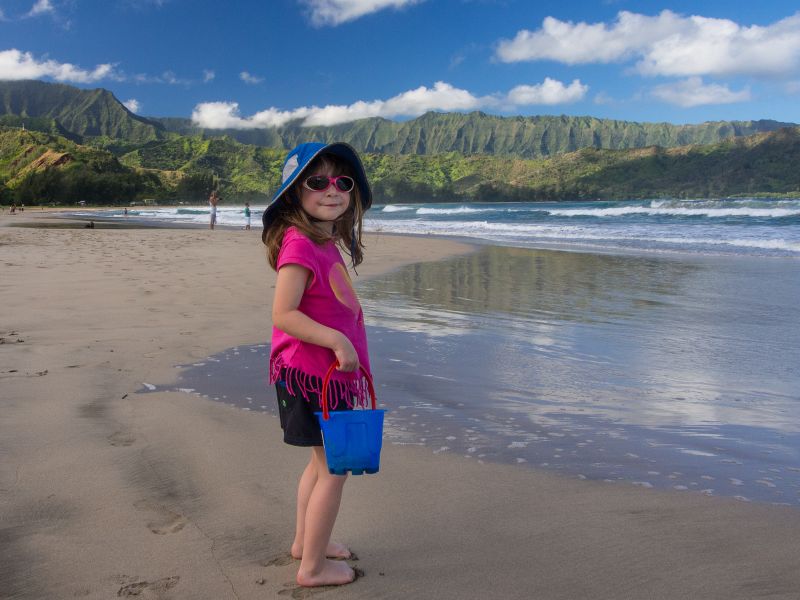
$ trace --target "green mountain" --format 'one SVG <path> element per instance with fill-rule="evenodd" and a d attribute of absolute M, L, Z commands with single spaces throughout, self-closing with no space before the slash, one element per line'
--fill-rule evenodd
<path fill-rule="evenodd" d="M 109 91 L 102 89 L 85 90 L 66 85 L 34 81 L 0 81 L 0 124 L 18 126 L 23 122 L 27 128 L 63 135 L 77 141 L 89 137 L 119 139 L 137 143 L 162 139 L 166 131 L 160 123 L 134 115 Z"/>
<path fill-rule="evenodd" d="M 428 158 L 409 156 L 396 157 L 368 156 L 366 162 L 373 179 L 377 195 L 387 201 L 406 201 L 410 198 L 437 200 L 514 201 L 577 199 L 689 198 L 771 194 L 800 196 L 800 126 L 763 134 L 731 139 L 708 145 L 693 145 L 664 149 L 656 146 L 630 150 L 585 149 L 544 159 L 505 159 L 500 157 L 444 155 Z"/>
<path fill-rule="evenodd" d="M 186 119 L 157 119 L 167 130 L 184 135 L 225 135 L 245 144 L 288 149 L 308 140 L 348 142 L 361 152 L 401 155 L 434 155 L 452 152 L 468 155 L 514 156 L 524 158 L 538 158 L 571 152 L 584 148 L 628 149 L 652 146 L 674 147 L 692 144 L 710 144 L 731 138 L 776 130 L 793 124 L 767 120 L 753 121 L 709 122 L 696 125 L 675 125 L 667 123 L 642 123 L 585 117 L 556 116 L 502 117 L 476 112 L 467 114 L 429 112 L 415 119 L 403 122 L 395 122 L 380 118 L 369 118 L 330 127 L 302 127 L 298 121 L 282 127 L 250 130 L 202 130 Z"/>
<path fill-rule="evenodd" d="M 131 168 L 165 170 L 188 174 L 206 173 L 218 180 L 224 197 L 228 195 L 242 196 L 252 194 L 267 194 L 278 187 L 285 151 L 281 149 L 266 148 L 242 144 L 228 137 L 208 137 L 201 135 L 189 137 L 178 137 L 159 143 L 152 143 L 125 154 L 120 159 L 121 163 Z"/>
<path fill-rule="evenodd" d="M 158 175 L 141 174 L 124 166 L 109 152 L 77 144 L 61 136 L 17 128 L 0 127 L 0 198 L 6 203 L 13 201 L 28 204 L 86 201 L 90 203 L 107 203 L 111 198 L 115 201 L 129 201 L 148 191 L 162 188 Z"/>
<path fill-rule="evenodd" d="M 101 89 L 85 90 L 66 85 L 32 81 L 0 81 L 0 125 L 20 126 L 62 136 L 77 142 L 107 149 L 119 156 L 135 150 L 144 143 L 161 141 L 180 136 L 226 137 L 246 145 L 287 150 L 307 140 L 343 141 L 366 153 L 430 156 L 454 152 L 464 155 L 485 155 L 534 159 L 572 152 L 585 148 L 610 149 L 629 149 L 656 146 L 668 148 L 694 144 L 713 144 L 727 139 L 772 131 L 794 124 L 766 120 L 752 121 L 710 122 L 693 125 L 675 125 L 667 123 L 645 123 L 570 116 L 499 117 L 477 112 L 467 114 L 430 112 L 412 120 L 396 122 L 380 118 L 370 118 L 328 127 L 304 127 L 297 121 L 275 128 L 247 130 L 202 130 L 185 118 L 142 118 L 128 111 L 109 91 Z"/>
<path fill-rule="evenodd" d="M 498 117 L 479 113 L 429 114 L 401 123 L 375 118 L 329 127 L 304 128 L 298 121 L 279 128 L 226 132 L 200 130 L 184 119 L 145 119 L 131 113 L 109 92 L 34 81 L 0 82 L 0 197 L 3 201 L 119 203 L 148 196 L 166 202 L 203 202 L 212 187 L 220 187 L 226 201 L 267 198 L 278 185 L 285 150 L 309 139 L 346 141 L 362 151 L 377 202 L 534 200 L 545 199 L 727 196 L 738 194 L 800 194 L 800 128 L 772 121 L 720 122 L 678 126 L 665 123 L 639 123 L 580 117 Z"/>
<path fill-rule="evenodd" d="M 800 126 L 703 145 L 691 145 L 666 149 L 658 147 L 624 150 L 586 148 L 570 153 L 535 159 L 481 155 L 466 155 L 453 152 L 428 156 L 365 153 L 363 157 L 377 203 L 443 201 L 508 201 L 682 197 L 717 197 L 768 194 L 800 196 Z M 242 144 L 230 138 L 178 137 L 159 142 L 148 142 L 118 159 L 106 150 L 78 144 L 60 136 L 0 126 L 0 198 L 5 202 L 61 202 L 118 203 L 145 197 L 156 198 L 163 202 L 204 202 L 212 186 L 221 187 L 224 201 L 265 200 L 278 186 L 284 151 Z"/>

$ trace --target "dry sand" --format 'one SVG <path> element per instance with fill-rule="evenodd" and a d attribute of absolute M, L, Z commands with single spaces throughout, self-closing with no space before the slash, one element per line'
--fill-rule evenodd
<path fill-rule="evenodd" d="M 264 342 L 270 337 L 269 309 L 273 276 L 266 266 L 258 232 L 193 229 L 26 229 L 1 226 L 35 216 L 26 215 L 0 215 L 0 586 L 0 598 L 140 598 L 231 599 L 323 596 L 352 598 L 733 599 L 800 597 L 800 510 L 678 492 L 658 492 L 625 485 L 578 481 L 525 468 L 484 464 L 419 448 L 386 446 L 379 476 L 351 477 L 334 536 L 354 548 L 365 576 L 346 588 L 298 589 L 293 581 L 296 566 L 286 554 L 292 536 L 295 484 L 307 452 L 283 445 L 277 419 L 179 393 L 135 394 L 143 382 L 168 383 L 175 377 L 174 365 L 191 362 L 235 345 Z M 469 247 L 449 241 L 370 235 L 361 278 L 413 262 L 469 251 Z"/>

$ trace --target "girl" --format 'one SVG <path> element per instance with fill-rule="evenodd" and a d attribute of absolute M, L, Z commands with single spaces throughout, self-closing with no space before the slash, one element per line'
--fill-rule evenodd
<path fill-rule="evenodd" d="M 296 581 L 303 586 L 338 585 L 352 582 L 356 573 L 342 559 L 351 558 L 351 553 L 345 546 L 330 541 L 346 477 L 329 474 L 316 412 L 320 411 L 322 377 L 335 360 L 339 365 L 330 383 L 329 398 L 333 411 L 367 406 L 368 391 L 359 367 L 369 368 L 363 314 L 337 245 L 342 246 L 355 268 L 362 260 L 362 216 L 373 200 L 364 169 L 355 151 L 346 144 L 305 143 L 289 152 L 283 167 L 282 184 L 264 213 L 262 239 L 266 246 L 270 264 L 277 273 L 272 315 L 273 329 L 270 363 L 270 383 L 276 385 L 281 425 L 286 444 L 311 447 L 311 458 L 300 479 L 297 496 L 296 534 L 291 549 L 292 556 L 301 560 Z"/>

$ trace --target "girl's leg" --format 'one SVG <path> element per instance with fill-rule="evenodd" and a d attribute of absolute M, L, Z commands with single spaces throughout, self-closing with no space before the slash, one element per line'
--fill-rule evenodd
<path fill-rule="evenodd" d="M 313 447 L 312 461 L 316 469 L 317 479 L 309 496 L 306 511 L 302 558 L 296 581 L 304 586 L 340 585 L 352 582 L 355 577 L 354 571 L 344 562 L 326 559 L 326 551 L 338 512 L 346 476 L 331 475 L 328 470 L 323 447 Z"/>
<path fill-rule="evenodd" d="M 297 559 L 301 559 L 303 554 L 306 514 L 309 499 L 317 481 L 317 469 L 312 448 L 311 458 L 302 475 L 298 486 L 297 499 L 296 534 L 291 549 L 291 555 Z M 341 543 L 330 541 L 326 549 L 326 556 L 332 558 L 349 559 L 352 555 L 348 548 Z"/>
<path fill-rule="evenodd" d="M 291 554 L 294 558 L 298 559 L 302 558 L 303 548 L 303 541 L 305 533 L 305 524 L 306 512 L 309 499 L 317 480 L 317 473 L 314 461 L 312 448 L 312 454 L 308 464 L 304 470 L 299 482 L 297 496 L 296 533 L 291 549 Z"/>

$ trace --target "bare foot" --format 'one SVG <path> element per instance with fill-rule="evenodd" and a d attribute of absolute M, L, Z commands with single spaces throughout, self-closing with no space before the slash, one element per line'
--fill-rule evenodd
<path fill-rule="evenodd" d="M 353 556 L 352 552 L 343 544 L 336 542 L 329 542 L 329 543 L 326 549 L 326 557 L 335 559 L 344 560 L 352 558 Z M 299 560 L 302 559 L 302 546 L 298 544 L 293 544 L 291 550 L 292 557 Z"/>
<path fill-rule="evenodd" d="M 298 584 L 304 587 L 313 587 L 331 585 L 343 585 L 351 583 L 355 578 L 355 571 L 344 562 L 325 559 L 321 570 L 317 573 L 304 572 L 301 567 L 297 574 L 296 580 Z"/>

